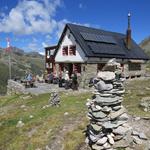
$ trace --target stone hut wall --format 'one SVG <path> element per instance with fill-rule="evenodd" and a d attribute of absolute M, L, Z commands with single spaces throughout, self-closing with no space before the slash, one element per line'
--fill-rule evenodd
<path fill-rule="evenodd" d="M 145 70 L 146 64 L 141 64 L 141 70 L 131 71 L 129 71 L 129 66 L 130 65 L 126 64 L 124 66 L 124 71 L 125 77 L 130 77 L 128 78 L 133 77 L 144 76 L 145 72 L 146 68 Z"/>

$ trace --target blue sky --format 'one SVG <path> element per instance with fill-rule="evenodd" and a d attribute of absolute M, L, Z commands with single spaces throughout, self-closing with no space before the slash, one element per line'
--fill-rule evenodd
<path fill-rule="evenodd" d="M 86 0 L 0 0 L 0 47 L 6 47 L 6 38 L 9 37 L 12 45 L 18 47 L 27 51 L 33 51 L 44 52 L 44 46 L 56 44 L 62 31 L 64 27 L 65 23 L 69 22 L 103 29 L 116 32 L 125 33 L 127 28 L 127 15 L 130 10 L 131 14 L 131 20 L 132 36 L 134 40 L 138 43 L 142 40 L 150 35 L 150 10 L 149 8 L 150 4 L 150 0 Z"/>

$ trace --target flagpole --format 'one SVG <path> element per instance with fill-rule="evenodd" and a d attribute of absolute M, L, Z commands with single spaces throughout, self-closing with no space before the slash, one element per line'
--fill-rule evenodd
<path fill-rule="evenodd" d="M 11 79 L 11 56 L 9 52 L 9 79 Z"/>
<path fill-rule="evenodd" d="M 11 53 L 10 40 L 11 39 L 7 38 L 7 50 L 9 55 L 8 56 L 9 61 L 8 59 L 9 62 L 9 79 L 11 79 Z"/>

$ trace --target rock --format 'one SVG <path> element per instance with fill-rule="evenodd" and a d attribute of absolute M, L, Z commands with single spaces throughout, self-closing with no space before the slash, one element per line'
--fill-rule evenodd
<path fill-rule="evenodd" d="M 129 132 L 129 128 L 121 126 L 117 127 L 119 128 L 113 129 L 113 133 L 115 134 L 124 135 L 128 130 Z"/>
<path fill-rule="evenodd" d="M 22 120 L 19 120 L 16 126 L 18 128 L 20 128 L 24 126 L 24 122 L 23 124 Z"/>
<path fill-rule="evenodd" d="M 112 109 L 110 107 L 106 106 L 104 106 L 102 110 L 104 112 L 110 112 Z"/>
<path fill-rule="evenodd" d="M 117 96 L 113 98 L 107 97 L 101 97 L 98 95 L 96 95 L 96 98 L 94 100 L 95 102 L 100 103 L 102 104 L 103 102 L 103 105 L 107 103 L 109 103 L 107 104 L 111 103 L 118 101 L 123 99 L 122 98 Z"/>
<path fill-rule="evenodd" d="M 89 144 L 89 139 L 87 137 L 85 140 L 86 145 L 87 144 Z"/>
<path fill-rule="evenodd" d="M 102 150 L 103 148 L 104 147 L 96 144 L 93 144 L 92 147 L 93 150 Z"/>
<path fill-rule="evenodd" d="M 96 143 L 96 144 L 101 145 L 105 144 L 108 138 L 107 137 L 103 137 L 99 139 Z"/>
<path fill-rule="evenodd" d="M 145 140 L 147 140 L 147 138 L 145 134 L 143 133 L 139 133 L 139 138 Z"/>
<path fill-rule="evenodd" d="M 140 145 L 141 143 L 142 145 L 142 140 L 140 140 L 137 136 L 133 136 L 133 140 L 135 143 Z"/>
<path fill-rule="evenodd" d="M 111 135 L 107 135 L 109 143 L 112 145 L 114 144 L 114 140 Z"/>
<path fill-rule="evenodd" d="M 120 140 L 115 142 L 115 145 L 114 143 L 113 148 L 125 148 L 129 147 L 129 146 L 131 142 L 130 142 L 126 140 L 122 139 Z"/>
<path fill-rule="evenodd" d="M 102 108 L 101 106 L 97 105 L 95 105 L 95 108 L 100 111 Z"/>
<path fill-rule="evenodd" d="M 111 84 L 106 84 L 104 81 L 100 80 L 95 86 L 95 88 L 99 91 L 108 91 L 113 89 L 113 85 Z"/>
<path fill-rule="evenodd" d="M 92 128 L 96 131 L 101 131 L 102 127 L 102 126 L 95 124 L 91 124 Z"/>
<path fill-rule="evenodd" d="M 114 122 L 108 121 L 109 122 L 105 122 L 101 125 L 105 128 L 108 129 L 116 128 L 121 125 L 127 122 L 128 121 L 118 121 Z"/>
<path fill-rule="evenodd" d="M 134 130 L 132 131 L 132 135 L 137 136 L 139 136 L 139 132 L 138 132 Z"/>
<path fill-rule="evenodd" d="M 97 119 L 101 118 L 104 118 L 108 115 L 100 111 L 98 112 L 94 112 L 93 111 L 92 116 L 95 116 L 93 117 Z"/>
<path fill-rule="evenodd" d="M 115 135 L 114 140 L 114 141 L 118 141 L 120 140 L 125 136 L 122 135 Z"/>
<path fill-rule="evenodd" d="M 119 106 L 111 107 L 113 108 L 111 109 L 116 111 L 122 108 L 122 106 L 120 105 Z"/>
<path fill-rule="evenodd" d="M 89 107 L 91 104 L 90 102 L 87 102 L 86 105 L 87 106 Z"/>
<path fill-rule="evenodd" d="M 33 134 L 35 134 L 37 132 L 37 128 L 35 128 L 31 129 L 28 133 L 28 137 L 31 138 Z"/>
<path fill-rule="evenodd" d="M 115 73 L 114 72 L 106 71 L 101 72 L 103 71 L 99 72 L 97 75 L 97 78 L 101 78 L 102 80 L 107 81 L 114 80 L 115 78 Z"/>
<path fill-rule="evenodd" d="M 45 150 L 51 150 L 51 147 L 50 149 L 48 145 L 47 144 Z"/>
<path fill-rule="evenodd" d="M 124 107 L 119 110 L 114 112 L 112 112 L 110 113 L 109 116 L 111 119 L 114 119 L 118 117 L 124 113 L 126 111 Z"/>
<path fill-rule="evenodd" d="M 119 116 L 119 120 L 128 120 L 129 118 L 129 116 L 125 113 L 123 113 L 123 114 Z"/>
<path fill-rule="evenodd" d="M 25 108 L 26 106 L 25 105 L 21 105 L 20 108 Z"/>
<path fill-rule="evenodd" d="M 89 137 L 92 142 L 96 142 L 98 139 L 98 138 L 92 135 L 89 136 Z"/>
<path fill-rule="evenodd" d="M 50 134 L 50 133 L 52 130 L 53 129 L 49 129 L 46 133 L 47 135 Z"/>
<path fill-rule="evenodd" d="M 107 141 L 103 146 L 103 148 L 107 149 L 108 150 L 109 149 L 110 150 L 111 146 Z"/>
<path fill-rule="evenodd" d="M 33 117 L 33 115 L 31 115 L 28 117 L 32 119 Z"/>
<path fill-rule="evenodd" d="M 65 116 L 69 115 L 69 113 L 67 112 L 65 112 L 64 115 Z"/>
<path fill-rule="evenodd" d="M 100 111 L 102 108 L 99 106 L 99 108 L 98 107 L 96 107 L 96 105 L 91 105 L 90 109 L 92 110 L 92 112 L 97 112 Z M 98 106 L 98 105 L 97 106 Z M 98 108 L 98 109 L 97 108 Z"/>
<path fill-rule="evenodd" d="M 26 95 L 28 96 L 23 96 L 22 98 L 23 100 L 27 100 L 32 98 L 31 95 Z"/>
<path fill-rule="evenodd" d="M 135 117 L 134 120 L 137 121 L 141 119 L 140 117 Z"/>

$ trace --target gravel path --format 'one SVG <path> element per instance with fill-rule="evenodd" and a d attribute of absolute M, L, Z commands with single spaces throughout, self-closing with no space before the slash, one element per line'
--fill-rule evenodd
<path fill-rule="evenodd" d="M 57 84 L 53 84 L 41 83 L 36 83 L 35 86 L 37 87 L 33 88 L 26 88 L 25 91 L 27 93 L 29 93 L 33 95 L 38 95 L 46 93 L 50 93 L 52 91 L 56 91 L 60 92 L 65 91 L 67 93 L 82 93 L 87 92 L 92 89 L 84 89 L 80 88 L 78 89 L 80 90 L 76 91 L 71 90 L 73 89 L 65 90 L 65 88 L 59 88 Z"/>

